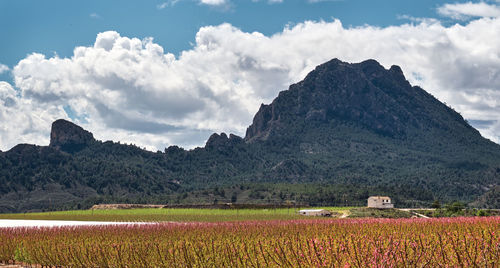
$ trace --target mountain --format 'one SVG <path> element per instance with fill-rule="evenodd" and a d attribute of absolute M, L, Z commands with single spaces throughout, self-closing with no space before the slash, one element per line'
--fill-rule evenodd
<path fill-rule="evenodd" d="M 488 200 L 497 200 L 500 177 L 500 146 L 484 138 L 456 112 L 419 87 L 410 85 L 399 66 L 393 66 L 387 70 L 373 59 L 353 64 L 334 59 L 316 67 L 303 81 L 292 85 L 268 105 L 262 104 L 244 138 L 223 133 L 211 135 L 203 148 L 187 150 L 172 145 L 163 152 L 149 152 L 132 145 L 94 140 L 93 134 L 68 121 L 58 120 L 52 124 L 50 146 L 18 145 L 6 152 L 0 153 L 0 211 L 5 212 L 88 207 L 94 203 L 111 202 L 156 203 L 177 203 L 181 204 L 222 202 L 251 203 L 280 203 L 293 202 L 317 205 L 364 205 L 369 195 L 390 195 L 398 206 L 425 206 L 436 200 L 447 202 L 458 200 L 485 207 Z"/>
<path fill-rule="evenodd" d="M 68 121 L 60 119 L 53 122 L 51 129 L 51 137 L 49 146 L 66 152 L 75 152 L 80 150 L 95 142 L 93 134 L 74 124 Z"/>
<path fill-rule="evenodd" d="M 395 65 L 386 71 L 376 60 L 370 60 L 357 64 L 348 64 L 335 59 L 319 66 L 302 81 L 291 86 L 288 91 L 284 91 L 269 105 L 262 105 L 255 117 L 252 125 L 248 128 L 245 139 L 251 142 L 255 140 L 265 140 L 274 133 L 286 132 L 296 128 L 295 121 L 317 121 L 327 124 L 333 120 L 338 121 L 351 122 L 363 128 L 378 134 L 398 139 L 404 139 L 410 137 L 413 132 L 430 131 L 437 131 L 445 136 L 449 130 L 464 132 L 473 138 L 481 140 L 479 132 L 474 129 L 457 113 L 443 104 L 419 87 L 412 87 L 405 78 L 401 69 Z"/>

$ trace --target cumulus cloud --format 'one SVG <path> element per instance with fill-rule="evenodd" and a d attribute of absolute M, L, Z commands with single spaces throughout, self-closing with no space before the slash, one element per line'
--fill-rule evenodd
<path fill-rule="evenodd" d="M 432 94 L 453 107 L 480 129 L 482 134 L 498 142 L 500 108 L 500 19 L 480 18 L 463 25 L 443 26 L 437 20 L 382 28 L 369 26 L 345 28 L 339 20 L 300 23 L 270 37 L 257 32 L 244 32 L 230 24 L 202 27 L 196 35 L 194 47 L 181 53 L 178 58 L 164 50 L 150 38 L 142 39 L 121 36 L 118 32 L 110 31 L 98 34 L 93 46 L 76 47 L 71 58 L 49 57 L 35 53 L 20 61 L 12 70 L 19 93 L 3 82 L 2 101 L 16 105 L 2 105 L 2 117 L 19 126 L 19 130 L 2 130 L 1 150 L 20 141 L 46 144 L 51 120 L 68 116 L 62 107 L 70 107 L 75 114 L 75 120 L 102 140 L 118 140 L 153 149 L 175 144 L 187 147 L 203 145 L 211 132 L 230 132 L 242 135 L 261 103 L 268 103 L 291 83 L 299 81 L 317 65 L 336 57 L 346 61 L 357 62 L 373 57 L 387 68 L 394 64 L 400 65 L 411 83 L 420 85 Z"/>
<path fill-rule="evenodd" d="M 488 4 L 484 2 L 478 2 L 476 3 L 470 2 L 462 3 L 446 4 L 438 8 L 438 13 L 444 16 L 459 20 L 465 20 L 471 17 L 500 17 L 500 7 L 496 5 L 492 4 Z"/>
<path fill-rule="evenodd" d="M 0 64 L 0 74 L 2 74 L 10 70 L 9 67 L 3 64 Z"/>
<path fill-rule="evenodd" d="M 20 143 L 36 143 L 44 145 L 48 145 L 49 141 L 48 130 L 54 117 L 66 118 L 64 112 L 60 107 L 52 105 L 45 105 L 42 103 L 33 104 L 31 100 L 23 98 L 8 82 L 0 81 L 0 120 L 2 123 L 0 126 L 0 145 L 2 150 L 6 150 Z"/>

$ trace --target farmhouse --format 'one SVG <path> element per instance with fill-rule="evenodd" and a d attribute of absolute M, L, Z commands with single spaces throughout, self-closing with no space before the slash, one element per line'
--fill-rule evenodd
<path fill-rule="evenodd" d="M 331 212 L 327 210 L 323 209 L 302 209 L 304 210 L 300 210 L 299 213 L 300 215 L 311 216 L 331 216 Z"/>
<path fill-rule="evenodd" d="M 394 206 L 391 202 L 391 201 L 390 197 L 386 196 L 370 196 L 368 199 L 368 207 L 371 208 L 383 208 L 381 209 L 388 208 L 393 208 Z"/>

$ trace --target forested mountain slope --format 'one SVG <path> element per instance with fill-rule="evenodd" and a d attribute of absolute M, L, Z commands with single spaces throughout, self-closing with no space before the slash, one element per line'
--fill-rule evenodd
<path fill-rule="evenodd" d="M 111 142 L 96 141 L 91 133 L 65 120 L 58 120 L 53 123 L 50 146 L 40 146 L 21 144 L 6 152 L 0 152 L 0 212 L 86 207 L 98 202 L 210 203 L 214 202 L 277 203 L 294 202 L 331 205 L 363 205 L 369 195 L 380 194 L 392 196 L 398 206 L 413 206 L 424 205 L 436 200 L 444 202 L 459 200 L 482 206 L 497 195 L 500 178 L 500 146 L 484 138 L 456 112 L 420 88 L 409 84 L 399 67 L 393 66 L 388 70 L 373 60 L 350 64 L 334 59 L 317 67 L 302 81 L 281 92 L 271 104 L 261 106 L 244 138 L 233 135 L 213 134 L 208 140 L 204 148 L 185 150 L 176 146 L 167 147 L 164 152 L 149 152 L 134 146 Z"/>

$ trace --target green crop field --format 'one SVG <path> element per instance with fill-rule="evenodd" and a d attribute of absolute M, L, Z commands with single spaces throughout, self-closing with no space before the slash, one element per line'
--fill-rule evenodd
<path fill-rule="evenodd" d="M 257 209 L 220 209 L 176 208 L 140 208 L 138 209 L 120 209 L 98 210 L 79 210 L 50 212 L 7 214 L 0 214 L 0 219 L 15 219 L 38 220 L 67 220 L 90 221 L 125 221 L 129 222 L 142 221 L 150 222 L 163 221 L 202 222 L 242 221 L 245 220 L 285 220 L 302 219 L 306 216 L 301 216 L 297 214 L 298 208 Z M 347 212 L 352 208 L 348 207 L 321 207 L 340 215 Z"/>

